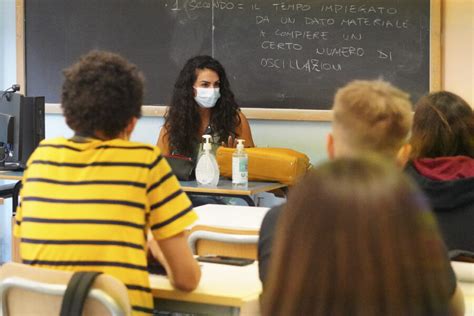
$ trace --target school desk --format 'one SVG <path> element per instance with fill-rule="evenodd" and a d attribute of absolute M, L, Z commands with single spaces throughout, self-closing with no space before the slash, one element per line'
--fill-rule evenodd
<path fill-rule="evenodd" d="M 240 198 L 247 202 L 249 206 L 255 206 L 255 203 L 251 196 L 259 193 L 273 191 L 271 190 L 281 189 L 285 190 L 288 186 L 286 184 L 271 182 L 248 181 L 248 187 L 237 187 L 232 185 L 232 181 L 227 179 L 220 179 L 217 186 L 204 186 L 200 185 L 195 181 L 180 181 L 181 186 L 186 193 L 191 194 L 215 196 L 223 196 Z"/>
<path fill-rule="evenodd" d="M 12 198 L 12 214 L 14 215 L 16 211 L 16 208 L 18 204 L 18 197 L 21 186 L 20 180 L 22 179 L 23 173 L 22 171 L 12 171 L 0 170 L 0 186 L 3 186 L 5 195 L 2 197 Z"/>
<path fill-rule="evenodd" d="M 7 192 L 9 193 L 0 197 L 0 263 L 2 262 L 9 261 L 12 257 L 12 253 L 11 253 L 14 249 L 12 243 L 13 240 L 12 235 L 13 222 L 12 211 L 13 203 L 8 202 L 11 197 L 11 192 Z M 18 181 L 4 180 L 0 180 L 0 187 L 11 184 Z"/>
<path fill-rule="evenodd" d="M 257 244 L 258 236 L 262 220 L 269 209 L 265 207 L 259 207 L 224 205 L 207 204 L 194 209 L 199 218 L 190 228 L 190 244 L 192 244 L 196 254 L 201 255 L 210 255 L 210 254 L 240 258 L 257 259 Z M 214 239 L 202 236 L 198 237 L 196 234 L 204 234 L 209 233 L 223 233 L 230 237 L 223 241 L 221 237 Z M 238 234 L 237 238 L 233 237 Z"/>
<path fill-rule="evenodd" d="M 261 292 L 261 284 L 258 277 L 258 266 L 256 262 L 250 265 L 241 267 L 236 266 L 208 263 L 200 263 L 202 273 L 201 280 L 198 287 L 192 292 L 184 292 L 174 289 L 167 278 L 165 276 L 153 275 L 150 276 L 150 284 L 155 301 L 157 309 L 161 311 L 191 313 L 201 315 L 242 315 L 240 316 L 249 315 L 255 316 L 259 315 L 259 296 Z"/>
<path fill-rule="evenodd" d="M 258 232 L 260 228 L 262 220 L 269 209 L 268 207 L 254 207 L 244 206 L 228 205 L 208 204 L 194 208 L 195 212 L 198 214 L 199 218 L 193 225 L 192 227 L 201 225 L 227 229 L 241 230 Z"/>
<path fill-rule="evenodd" d="M 21 180 L 23 176 L 23 172 L 21 171 L 14 171 L 4 170 L 0 170 L 0 179 L 5 180 Z"/>
<path fill-rule="evenodd" d="M 259 182 L 249 181 L 247 188 L 235 187 L 233 186 L 231 180 L 224 179 L 220 179 L 217 186 L 201 186 L 195 181 L 179 181 L 184 191 L 189 194 L 196 194 L 214 196 L 223 196 L 240 198 L 246 201 L 251 206 L 255 206 L 255 203 L 251 196 L 262 192 L 267 192 L 278 189 L 286 189 L 287 185 L 279 183 L 269 182 Z M 23 175 L 23 171 L 8 171 L 2 170 L 0 173 L 0 179 L 17 180 L 21 180 Z"/>

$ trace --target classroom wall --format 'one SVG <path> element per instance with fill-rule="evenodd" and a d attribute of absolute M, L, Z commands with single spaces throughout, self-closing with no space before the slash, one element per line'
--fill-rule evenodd
<path fill-rule="evenodd" d="M 473 75 L 474 71 L 473 56 L 474 26 L 473 22 L 474 12 L 474 0 L 442 0 L 444 21 L 443 26 L 442 53 L 443 57 L 442 80 L 444 88 L 459 94 L 474 106 L 473 83 Z M 326 159 L 325 146 L 325 140 L 330 128 L 330 122 L 296 122 L 252 120 L 250 123 L 255 142 L 259 146 L 269 146 L 290 147 L 305 153 L 310 157 L 313 163 Z M 11 67 L 16 64 L 14 42 L 15 24 L 14 18 L 15 14 L 15 0 L 0 0 L 0 87 L 7 86 L 15 81 L 15 70 Z M 154 144 L 160 128 L 163 123 L 163 118 L 145 117 L 140 120 L 131 139 Z M 71 132 L 65 124 L 61 115 L 49 114 L 46 117 L 46 137 L 63 136 L 70 136 Z"/>
<path fill-rule="evenodd" d="M 3 90 L 11 86 L 16 80 L 16 43 L 15 20 L 15 0 L 0 0 L 0 90 Z"/>
<path fill-rule="evenodd" d="M 290 147 L 308 154 L 311 158 L 312 162 L 317 162 L 326 159 L 325 146 L 325 139 L 330 130 L 330 122 L 296 122 L 291 124 L 291 129 L 289 122 L 279 121 L 254 120 L 250 122 L 255 143 L 260 147 Z M 163 119 L 155 117 L 142 117 L 139 121 L 132 135 L 132 140 L 155 144 L 157 140 L 158 133 L 163 123 Z M 57 114 L 49 114 L 46 118 L 46 137 L 71 136 L 72 132 L 66 125 L 62 116 Z"/>
<path fill-rule="evenodd" d="M 474 108 L 474 80 L 473 82 L 474 71 L 474 0 L 444 0 L 443 3 L 443 22 L 444 39 L 442 53 L 444 64 L 443 71 L 443 85 L 444 89 L 449 90 L 462 96 Z"/>

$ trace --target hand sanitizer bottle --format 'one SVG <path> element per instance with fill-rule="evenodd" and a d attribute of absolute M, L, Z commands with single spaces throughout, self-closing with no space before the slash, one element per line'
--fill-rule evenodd
<path fill-rule="evenodd" d="M 238 142 L 236 151 L 233 153 L 232 160 L 232 185 L 237 186 L 248 187 L 248 156 L 244 149 L 243 139 L 238 139 L 237 142 Z"/>
<path fill-rule="evenodd" d="M 214 156 L 211 151 L 212 147 L 210 141 L 212 136 L 207 134 L 202 136 L 205 140 L 203 147 L 203 152 L 198 161 L 196 168 L 196 178 L 197 182 L 201 185 L 208 186 L 217 186 L 219 179 L 220 174 L 218 165 L 216 160 Z"/>

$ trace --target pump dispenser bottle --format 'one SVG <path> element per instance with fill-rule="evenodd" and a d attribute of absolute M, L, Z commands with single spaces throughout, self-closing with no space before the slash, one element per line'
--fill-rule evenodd
<path fill-rule="evenodd" d="M 248 156 L 244 148 L 243 139 L 238 139 L 237 142 L 238 142 L 237 147 L 232 157 L 232 185 L 237 186 L 248 187 Z"/>
<path fill-rule="evenodd" d="M 217 186 L 219 179 L 219 168 L 216 160 L 211 150 L 212 146 L 210 141 L 212 136 L 207 134 L 203 136 L 204 140 L 203 148 L 203 152 L 199 159 L 197 163 L 195 172 L 197 181 L 200 185 L 209 186 Z"/>

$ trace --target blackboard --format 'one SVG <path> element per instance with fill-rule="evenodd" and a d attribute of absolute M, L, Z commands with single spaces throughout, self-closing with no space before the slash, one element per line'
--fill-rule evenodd
<path fill-rule="evenodd" d="M 45 95 L 47 103 L 59 103 L 62 78 L 62 70 L 91 49 L 102 49 L 118 52 L 139 66 L 146 76 L 146 90 L 145 105 L 165 105 L 169 102 L 173 84 L 180 69 L 189 57 L 200 54 L 212 55 L 224 64 L 239 105 L 244 108 L 298 109 L 321 110 L 329 109 L 336 89 L 353 79 L 370 79 L 383 78 L 409 92 L 414 100 L 429 91 L 433 78 L 430 68 L 432 32 L 432 3 L 428 0 L 282 0 L 53 0 L 24 0 L 26 91 L 27 95 Z"/>

